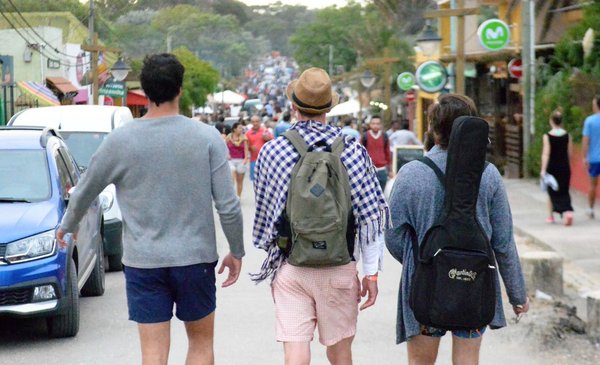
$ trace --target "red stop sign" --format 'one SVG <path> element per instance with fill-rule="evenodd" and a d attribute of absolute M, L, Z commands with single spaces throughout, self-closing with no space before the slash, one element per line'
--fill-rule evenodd
<path fill-rule="evenodd" d="M 508 64 L 508 70 L 511 77 L 516 78 L 521 78 L 523 74 L 522 60 L 520 59 L 512 59 Z"/>

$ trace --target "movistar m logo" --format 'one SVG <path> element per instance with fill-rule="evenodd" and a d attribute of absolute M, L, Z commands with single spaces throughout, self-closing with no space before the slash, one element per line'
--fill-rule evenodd
<path fill-rule="evenodd" d="M 487 39 L 497 39 L 504 38 L 505 35 L 504 28 L 499 26 L 500 27 L 496 27 L 495 30 L 490 28 L 486 29 L 485 34 Z"/>

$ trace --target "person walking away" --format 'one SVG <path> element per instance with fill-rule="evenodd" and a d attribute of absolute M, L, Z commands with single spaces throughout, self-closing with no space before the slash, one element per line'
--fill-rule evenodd
<path fill-rule="evenodd" d="M 360 134 L 357 130 L 353 128 L 353 119 L 351 118 L 345 118 L 343 122 L 344 126 L 341 130 L 341 133 L 348 135 L 356 139 L 357 141 L 360 140 Z"/>
<path fill-rule="evenodd" d="M 268 251 L 260 272 L 251 277 L 258 282 L 273 276 L 272 293 L 275 306 L 277 340 L 283 343 L 286 364 L 310 364 L 310 343 L 317 327 L 321 344 L 327 347 L 327 358 L 331 364 L 352 364 L 351 347 L 356 330 L 360 296 L 369 296 L 359 309 L 365 309 L 375 304 L 378 292 L 377 275 L 382 263 L 383 243 L 376 240 L 388 224 L 388 208 L 377 180 L 371 159 L 357 140 L 343 135 L 339 128 L 327 124 L 326 114 L 339 100 L 332 88 L 329 75 L 321 68 L 309 68 L 288 85 L 287 93 L 297 120 L 286 134 L 265 145 L 257 160 L 255 185 L 256 207 L 253 232 L 253 242 L 256 247 Z M 321 177 L 329 181 L 339 177 L 336 188 L 346 187 L 348 214 L 346 233 L 337 235 L 333 239 L 342 237 L 342 248 L 348 262 L 332 266 L 310 267 L 298 265 L 295 247 L 306 247 L 309 252 L 317 251 L 327 253 L 332 247 L 328 232 L 337 231 L 337 226 L 325 229 L 317 227 L 322 233 L 314 233 L 310 246 L 293 246 L 288 253 L 283 250 L 298 234 L 305 238 L 305 231 L 300 231 L 301 224 L 313 228 L 321 223 L 325 215 L 334 215 L 338 210 L 324 211 L 314 208 L 323 200 L 327 200 L 333 186 L 325 188 L 319 183 Z M 314 167 L 313 180 L 302 177 L 302 173 L 292 174 L 298 163 L 301 169 L 308 166 L 300 163 L 310 157 L 310 151 L 328 156 L 335 155 L 342 165 L 340 171 L 328 165 L 326 170 Z M 314 184 L 310 191 L 313 197 L 301 198 L 293 187 L 306 182 Z M 287 219 L 294 219 L 297 208 L 308 214 L 303 220 L 290 223 Z M 359 282 L 355 262 L 362 256 L 363 280 Z M 299 196 L 304 205 L 292 205 Z"/>
<path fill-rule="evenodd" d="M 251 118 L 251 127 L 246 133 L 246 137 L 248 141 L 249 149 L 251 154 L 250 157 L 250 180 L 254 182 L 254 171 L 256 163 L 259 153 L 261 149 L 267 141 L 271 140 L 273 137 L 266 127 L 261 125 L 261 121 L 259 116 L 253 115 Z"/>
<path fill-rule="evenodd" d="M 594 207 L 596 198 L 596 194 L 598 183 L 598 177 L 600 174 L 600 95 L 596 95 L 592 102 L 593 115 L 587 117 L 584 123 L 582 145 L 583 161 L 588 171 L 590 178 L 590 189 L 588 195 L 588 202 L 589 206 L 586 213 L 590 218 L 595 218 Z"/>
<path fill-rule="evenodd" d="M 281 119 L 276 125 L 274 131 L 274 137 L 276 138 L 283 134 L 286 131 L 291 127 L 291 114 L 290 112 L 286 110 L 283 114 Z"/>
<path fill-rule="evenodd" d="M 244 178 L 247 168 L 248 163 L 250 158 L 250 154 L 247 139 L 243 132 L 243 123 L 237 122 L 232 125 L 232 132 L 226 138 L 226 142 L 229 152 L 229 164 L 234 180 L 236 183 L 237 193 L 238 197 L 241 197 L 243 186 Z"/>
<path fill-rule="evenodd" d="M 415 264 L 412 246 L 412 226 L 419 244 L 423 239 L 426 232 L 433 226 L 441 212 L 444 200 L 444 189 L 433 170 L 421 161 L 411 161 L 403 166 L 398 172 L 390 197 L 390 208 L 393 228 L 386 231 L 385 237 L 386 245 L 392 256 L 402 264 L 402 275 L 398 300 L 396 338 L 397 343 L 407 342 L 408 364 L 435 364 L 440 340 L 447 330 L 421 325 L 416 319 L 409 303 L 411 288 L 411 279 L 415 272 Z M 528 311 L 528 300 L 513 234 L 512 219 L 505 189 L 499 171 L 491 164 L 487 164 L 481 179 L 476 209 L 478 221 L 489 239 L 514 312 L 518 315 Z M 472 100 L 465 96 L 444 93 L 429 109 L 430 127 L 436 143 L 426 155 L 444 172 L 446 167 L 448 143 L 454 120 L 461 116 L 477 116 L 477 110 Z M 452 364 L 470 365 L 478 363 L 481 341 L 486 327 L 467 330 L 452 331 Z M 502 307 L 502 297 L 499 292 L 501 286 L 497 285 L 495 316 L 489 326 L 494 329 L 506 326 L 506 321 Z"/>
<path fill-rule="evenodd" d="M 389 135 L 389 143 L 391 152 L 395 151 L 394 150 L 395 146 L 409 145 L 413 145 L 422 146 L 422 142 L 418 139 L 414 132 L 409 130 L 408 120 L 403 120 L 400 128 L 395 131 Z M 394 121 L 393 124 L 401 124 L 397 121 Z"/>
<path fill-rule="evenodd" d="M 562 114 L 558 111 L 554 111 L 551 115 L 549 122 L 552 129 L 547 133 L 543 135 L 543 147 L 540 176 L 542 177 L 547 174 L 552 175 L 558 183 L 558 190 L 554 190 L 550 187 L 546 188 L 549 195 L 549 215 L 545 221 L 549 223 L 556 222 L 553 215 L 554 211 L 562 216 L 565 225 L 570 226 L 573 221 L 573 209 L 569 192 L 569 188 L 571 175 L 570 162 L 572 154 L 572 144 L 570 136 L 562 127 Z"/>
<path fill-rule="evenodd" d="M 148 113 L 143 117 L 113 131 L 103 142 L 93 157 L 89 167 L 70 198 L 68 208 L 56 235 L 60 247 L 65 248 L 65 233 L 70 231 L 75 239 L 79 222 L 95 197 L 109 184 L 115 184 L 123 219 L 123 258 L 129 319 L 138 323 L 143 365 L 167 365 L 170 343 L 170 322 L 175 304 L 177 318 L 184 322 L 189 343 L 186 364 L 214 364 L 213 333 L 216 302 L 215 269 L 218 258 L 212 208 L 214 201 L 230 250 L 223 260 L 218 273 L 229 268 L 229 274 L 221 287 L 227 287 L 237 282 L 244 255 L 242 217 L 239 200 L 235 194 L 227 159 L 227 149 L 217 129 L 194 121 L 179 114 L 179 101 L 181 96 L 184 71 L 182 64 L 172 54 L 156 54 L 145 57 L 140 77 L 141 85 L 150 102 Z"/>
<path fill-rule="evenodd" d="M 391 153 L 389 145 L 389 141 L 387 135 L 383 132 L 381 119 L 377 114 L 371 118 L 369 125 L 369 130 L 363 134 L 361 143 L 364 145 L 376 168 L 378 180 L 382 190 L 385 188 L 388 178 L 393 178 L 394 174 L 392 163 Z"/>

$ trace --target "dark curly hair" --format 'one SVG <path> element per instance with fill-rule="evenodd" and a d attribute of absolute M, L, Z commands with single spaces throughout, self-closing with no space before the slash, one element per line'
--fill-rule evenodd
<path fill-rule="evenodd" d="M 466 96 L 455 94 L 444 94 L 438 97 L 438 101 L 430 106 L 428 110 L 428 117 L 431 129 L 436 138 L 437 144 L 443 149 L 447 149 L 453 124 L 456 119 L 461 116 L 478 116 L 478 112 L 473 100 Z"/>
<path fill-rule="evenodd" d="M 154 103 L 158 106 L 162 103 L 174 100 L 180 92 L 182 87 L 185 68 L 174 55 L 166 53 L 145 56 L 140 78 L 142 88 L 150 101 Z"/>

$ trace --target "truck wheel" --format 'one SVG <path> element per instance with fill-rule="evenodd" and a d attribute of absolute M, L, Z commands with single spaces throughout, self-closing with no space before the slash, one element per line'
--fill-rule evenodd
<path fill-rule="evenodd" d="M 79 328 L 80 309 L 79 306 L 79 296 L 77 272 L 74 260 L 71 258 L 69 262 L 67 287 L 66 298 L 66 310 L 63 314 L 47 318 L 47 324 L 49 335 L 54 338 L 71 337 L 75 336 L 78 332 Z"/>
<path fill-rule="evenodd" d="M 103 245 L 101 241 L 96 245 L 98 246 L 97 253 L 97 258 L 95 263 L 94 268 L 88 279 L 82 288 L 81 292 L 82 296 L 86 297 L 91 296 L 100 296 L 104 294 L 105 288 L 105 279 L 104 256 Z"/>

